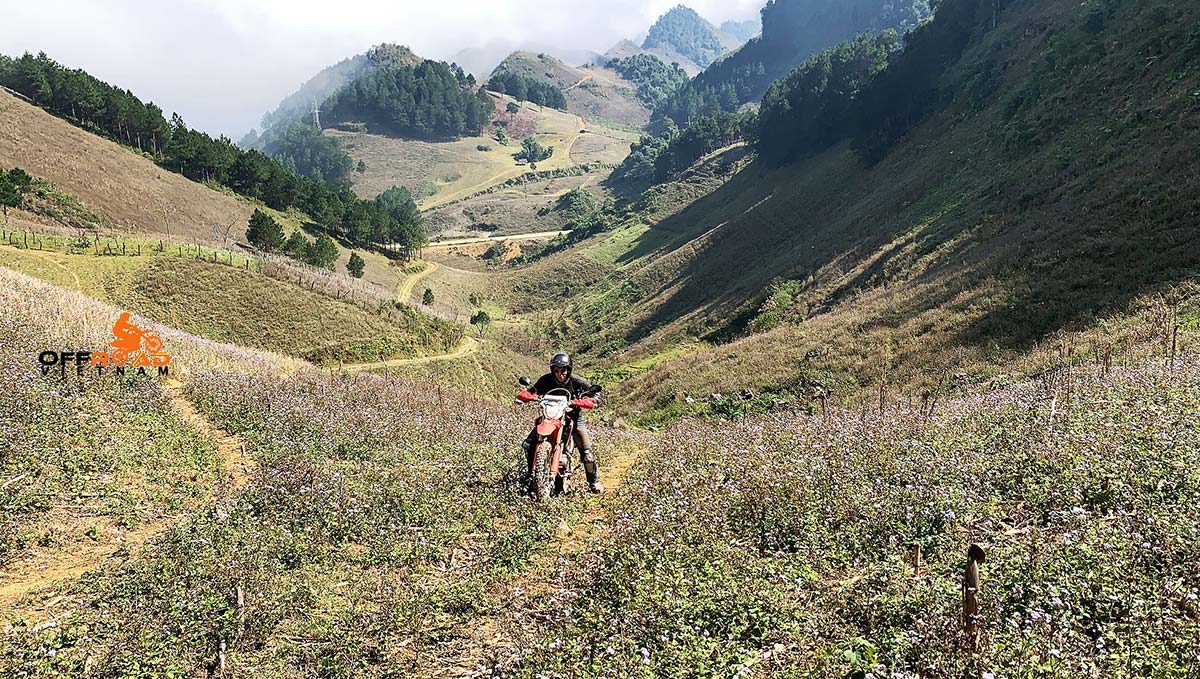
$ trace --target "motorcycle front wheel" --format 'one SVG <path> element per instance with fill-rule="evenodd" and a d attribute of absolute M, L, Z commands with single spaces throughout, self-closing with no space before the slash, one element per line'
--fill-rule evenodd
<path fill-rule="evenodd" d="M 550 498 L 553 490 L 554 474 L 550 467 L 553 447 L 549 441 L 544 441 L 538 444 L 535 452 L 534 467 L 532 475 L 534 493 L 538 502 L 545 502 Z"/>

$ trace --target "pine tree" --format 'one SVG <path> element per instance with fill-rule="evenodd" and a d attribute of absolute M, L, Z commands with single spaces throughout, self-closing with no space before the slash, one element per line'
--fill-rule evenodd
<path fill-rule="evenodd" d="M 352 252 L 346 267 L 348 272 L 355 278 L 362 278 L 364 274 L 365 263 L 361 256 L 359 256 L 357 252 Z"/>
<path fill-rule="evenodd" d="M 284 247 L 284 251 L 292 258 L 300 260 L 305 260 L 308 254 L 309 242 L 298 228 L 292 232 Z"/>
<path fill-rule="evenodd" d="M 309 255 L 308 259 L 309 263 L 315 266 L 332 270 L 339 254 L 338 248 L 332 238 L 325 234 L 321 234 L 309 248 Z"/>
<path fill-rule="evenodd" d="M 250 218 L 247 234 L 247 238 L 251 244 L 262 250 L 270 252 L 279 250 L 285 243 L 285 237 L 282 227 L 271 217 L 257 208 Z"/>
<path fill-rule="evenodd" d="M 3 211 L 6 227 L 8 223 L 8 211 L 10 207 L 18 207 L 22 201 L 22 193 L 18 186 L 12 182 L 7 174 L 0 172 L 0 207 Z"/>
<path fill-rule="evenodd" d="M 426 306 L 432 306 L 435 301 L 435 297 L 433 292 L 431 288 L 426 288 L 423 295 L 423 304 Z"/>

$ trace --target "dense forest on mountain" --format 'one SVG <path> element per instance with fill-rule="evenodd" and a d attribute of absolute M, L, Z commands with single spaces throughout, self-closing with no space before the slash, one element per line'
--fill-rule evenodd
<path fill-rule="evenodd" d="M 656 56 L 644 53 L 610 60 L 606 65 L 637 86 L 637 96 L 651 108 L 658 107 L 676 90 L 689 80 L 686 74 L 677 64 L 668 65 Z"/>
<path fill-rule="evenodd" d="M 566 110 L 567 106 L 566 97 L 562 89 L 550 83 L 509 71 L 502 71 L 491 75 L 484 88 L 491 91 L 509 95 L 519 101 L 527 101 L 542 106 L 547 106 L 560 110 Z"/>
<path fill-rule="evenodd" d="M 405 65 L 381 68 L 365 75 L 342 87 L 322 105 L 326 124 L 333 125 L 345 122 L 361 122 L 392 135 L 425 139 L 453 139 L 465 136 L 476 136 L 489 121 L 493 108 L 492 99 L 484 92 L 474 90 L 474 78 L 464 73 L 461 68 L 441 62 L 427 60 L 414 67 Z"/>
<path fill-rule="evenodd" d="M 683 5 L 677 5 L 659 18 L 651 28 L 641 47 L 648 50 L 664 47 L 670 48 L 702 67 L 709 65 L 726 50 L 726 46 L 722 41 L 718 30 L 693 10 Z"/>
<path fill-rule="evenodd" d="M 677 91 L 655 111 L 658 118 L 669 117 L 682 126 L 697 117 L 721 111 L 729 111 L 760 98 L 774 81 L 784 76 L 815 53 L 865 32 L 876 32 L 890 27 L 903 32 L 932 16 L 928 0 L 772 0 L 762 10 L 762 35 L 751 40 L 734 53 L 718 61 Z"/>
<path fill-rule="evenodd" d="M 366 52 L 343 60 L 322 70 L 303 84 L 297 91 L 282 100 L 275 110 L 264 114 L 262 121 L 262 131 L 253 145 L 260 149 L 288 130 L 297 122 L 310 122 L 313 105 L 323 102 L 344 86 L 362 76 L 381 68 L 404 66 L 416 66 L 423 60 L 404 45 L 384 43 L 373 47 Z"/>
<path fill-rule="evenodd" d="M 158 106 L 143 102 L 130 92 L 105 83 L 80 69 L 67 69 L 41 52 L 37 57 L 27 54 L 15 60 L 0 54 L 0 84 L 23 95 L 41 107 L 77 125 L 148 154 L 158 165 L 196 181 L 222 185 L 241 195 L 282 211 L 298 207 L 314 219 L 318 229 L 363 243 L 398 243 L 409 249 L 424 243 L 424 234 L 409 223 L 398 221 L 394 214 L 356 196 L 348 187 L 300 176 L 283 163 L 256 150 L 241 150 L 225 137 L 213 138 L 205 133 L 189 128 L 177 113 L 167 122 Z M 306 155 L 300 159 L 306 163 L 326 163 Z"/>

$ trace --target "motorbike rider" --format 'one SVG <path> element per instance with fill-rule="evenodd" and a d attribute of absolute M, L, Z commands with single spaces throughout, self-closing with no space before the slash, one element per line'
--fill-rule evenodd
<path fill-rule="evenodd" d="M 554 354 L 550 362 L 550 372 L 542 376 L 526 390 L 535 395 L 544 395 L 555 389 L 565 389 L 569 394 L 570 399 L 579 398 L 591 389 L 592 385 L 585 379 L 572 375 L 573 363 L 569 354 L 562 352 Z M 604 488 L 599 479 L 597 460 L 591 448 L 590 436 L 579 408 L 571 408 L 570 415 L 574 421 L 574 442 L 585 470 L 589 490 L 594 493 L 604 493 Z M 527 469 L 532 465 L 534 450 L 538 436 L 535 427 L 521 444 L 526 454 Z"/>

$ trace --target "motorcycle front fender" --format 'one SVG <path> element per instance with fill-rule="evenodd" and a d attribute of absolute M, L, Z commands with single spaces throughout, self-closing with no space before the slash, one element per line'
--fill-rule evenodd
<path fill-rule="evenodd" d="M 537 423 L 536 431 L 539 436 L 548 437 L 555 433 L 560 428 L 561 424 L 560 420 L 543 419 Z"/>

